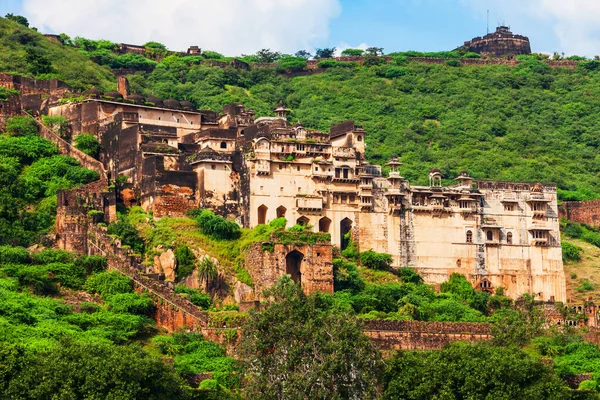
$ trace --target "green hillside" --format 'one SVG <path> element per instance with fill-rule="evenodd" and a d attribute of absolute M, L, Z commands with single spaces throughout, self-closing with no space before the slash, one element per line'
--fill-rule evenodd
<path fill-rule="evenodd" d="M 59 43 L 47 40 L 44 36 L 13 21 L 0 17 L 0 72 L 15 74 L 35 78 L 46 79 L 57 78 L 71 85 L 76 89 L 85 89 L 95 86 L 108 89 L 115 87 L 116 80 L 110 70 L 91 61 L 75 49 L 63 46 Z"/>
<path fill-rule="evenodd" d="M 461 169 L 466 169 L 476 178 L 528 181 L 538 180 L 559 185 L 562 199 L 600 197 L 600 187 L 597 177 L 600 167 L 598 153 L 600 122 L 600 73 L 594 70 L 596 63 L 590 62 L 574 70 L 550 68 L 540 61 L 530 60 L 517 67 L 499 65 L 459 67 L 410 63 L 400 56 L 395 63 L 367 67 L 349 66 L 332 68 L 323 73 L 289 79 L 273 69 L 236 70 L 230 67 L 224 69 L 200 65 L 198 58 L 167 57 L 152 73 L 141 72 L 130 76 L 133 89 L 141 94 L 190 100 L 202 108 L 219 109 L 224 103 L 241 102 L 255 109 L 258 115 L 271 115 L 273 106 L 282 99 L 292 111 L 291 122 L 301 121 L 307 127 L 327 130 L 329 126 L 347 119 L 353 119 L 369 131 L 367 157 L 374 163 L 384 163 L 393 155 L 399 155 L 405 164 L 401 173 L 415 184 L 426 182 L 428 169 L 439 167 L 448 179 L 456 177 Z"/>

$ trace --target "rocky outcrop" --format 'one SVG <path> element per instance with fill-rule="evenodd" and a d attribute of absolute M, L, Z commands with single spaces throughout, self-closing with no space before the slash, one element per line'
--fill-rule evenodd
<path fill-rule="evenodd" d="M 170 281 L 174 281 L 176 276 L 175 274 L 176 268 L 176 258 L 174 253 L 172 249 L 169 249 L 158 256 L 154 256 L 154 269 L 155 273 L 164 274 L 166 280 Z"/>

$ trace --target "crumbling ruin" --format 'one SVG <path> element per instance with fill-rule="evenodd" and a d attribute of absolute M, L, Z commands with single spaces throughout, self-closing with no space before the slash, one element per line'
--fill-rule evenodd
<path fill-rule="evenodd" d="M 464 47 L 469 49 L 468 51 L 477 53 L 483 56 L 494 57 L 512 57 L 525 54 L 531 54 L 531 48 L 529 38 L 521 35 L 516 35 L 511 32 L 509 27 L 503 26 L 499 26 L 495 32 L 486 35 L 482 37 L 477 37 L 464 43 Z"/>

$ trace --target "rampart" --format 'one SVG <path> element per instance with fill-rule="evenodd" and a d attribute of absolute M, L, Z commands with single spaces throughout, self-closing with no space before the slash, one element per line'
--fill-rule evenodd
<path fill-rule="evenodd" d="M 588 201 L 570 201 L 561 203 L 559 207 L 559 215 L 561 218 L 565 218 L 571 221 L 596 227 L 600 226 L 600 200 L 590 200 Z"/>
<path fill-rule="evenodd" d="M 478 342 L 491 340 L 490 324 L 484 323 L 463 323 L 441 322 L 401 321 L 370 320 L 365 322 L 363 332 L 381 348 L 385 350 L 437 350 L 452 342 L 457 341 Z"/>
<path fill-rule="evenodd" d="M 208 319 L 207 314 L 184 297 L 175 293 L 173 289 L 166 284 L 148 277 L 144 273 L 145 267 L 138 262 L 129 249 L 124 249 L 118 246 L 118 241 L 108 235 L 105 228 L 94 225 L 89 228 L 88 253 L 106 257 L 109 269 L 117 271 L 132 279 L 136 291 L 146 292 L 155 300 L 156 308 L 155 318 L 158 325 L 172 332 L 183 329 L 201 329 L 207 325 Z"/>

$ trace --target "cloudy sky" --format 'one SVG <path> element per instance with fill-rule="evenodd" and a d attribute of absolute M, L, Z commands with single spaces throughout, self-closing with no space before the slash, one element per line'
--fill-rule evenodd
<path fill-rule="evenodd" d="M 486 13 L 490 11 L 490 29 L 494 29 L 500 22 L 510 25 L 513 32 L 529 36 L 535 52 L 560 52 L 592 56 L 600 53 L 600 0 L 166 0 L 0 0 L 0 16 L 10 12 L 26 16 L 33 26 L 48 34 L 65 32 L 69 35 L 139 44 L 152 40 L 164 43 L 173 50 L 184 50 L 191 44 L 230 55 L 250 54 L 261 48 L 269 48 L 289 53 L 302 49 L 312 50 L 316 47 L 383 47 L 386 52 L 409 50 L 431 51 L 452 49 L 469 39 L 486 33 Z"/>

